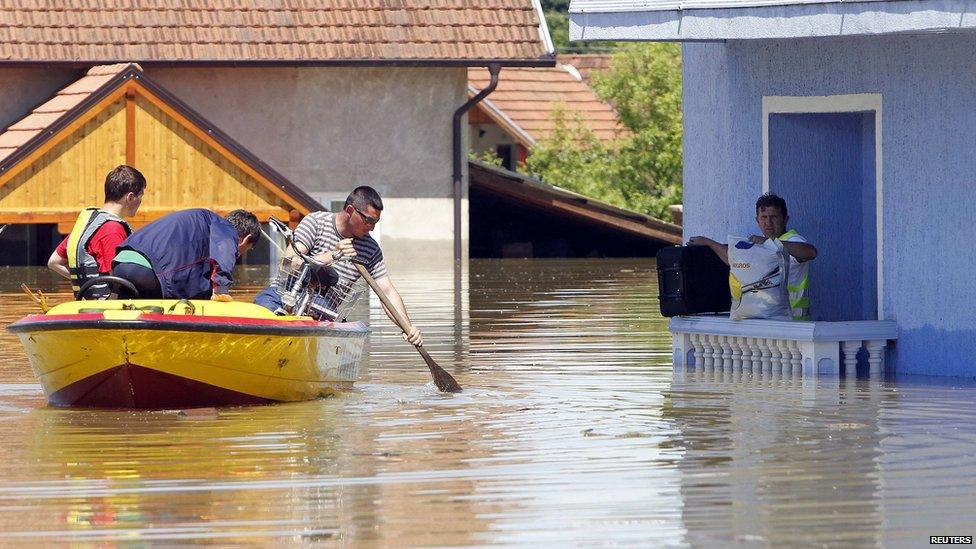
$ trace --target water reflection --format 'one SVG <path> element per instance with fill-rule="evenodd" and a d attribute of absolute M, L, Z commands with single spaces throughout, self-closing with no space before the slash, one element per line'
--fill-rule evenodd
<path fill-rule="evenodd" d="M 15 337 L 0 333 L 0 543 L 68 541 L 99 543 L 208 540 L 231 544 L 267 543 L 273 540 L 403 546 L 504 544 L 686 546 L 739 545 L 918 545 L 934 534 L 967 534 L 976 499 L 976 418 L 971 414 L 975 388 L 926 382 L 796 378 L 750 372 L 672 371 L 666 321 L 657 314 L 654 264 L 648 261 L 473 261 L 460 314 L 454 309 L 453 270 L 414 264 L 392 270 L 416 323 L 423 327 L 430 352 L 466 389 L 456 396 L 437 393 L 421 360 L 385 318 L 377 302 L 362 302 L 356 312 L 374 327 L 363 377 L 354 392 L 314 402 L 221 410 L 200 415 L 48 409 Z M 0 280 L 3 325 L 34 308 L 11 282 Z M 235 295 L 243 299 L 258 289 L 266 273 L 245 271 Z"/>
<path fill-rule="evenodd" d="M 673 441 L 686 449 L 681 463 L 683 499 L 687 502 L 684 520 L 696 534 L 691 541 L 697 544 L 736 541 L 791 543 L 800 531 L 806 543 L 855 543 L 860 546 L 879 544 L 884 519 L 877 496 L 881 487 L 881 471 L 878 465 L 882 437 L 879 419 L 882 408 L 899 405 L 897 392 L 866 380 L 861 386 L 834 378 L 810 383 L 792 376 L 766 373 L 764 377 L 720 371 L 692 371 L 676 374 L 664 416 L 673 420 L 682 435 Z"/>

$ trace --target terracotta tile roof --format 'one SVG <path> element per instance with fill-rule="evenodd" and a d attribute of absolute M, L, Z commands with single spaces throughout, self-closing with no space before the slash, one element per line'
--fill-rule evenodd
<path fill-rule="evenodd" d="M 533 0 L 365 0 L 64 0 L 33 0 L 3 3 L 0 7 L 0 60 L 10 61 L 107 63 L 120 61 L 303 62 L 350 60 L 373 61 L 468 61 L 472 60 L 551 61 Z"/>
<path fill-rule="evenodd" d="M 36 108 L 24 118 L 9 126 L 0 136 L 0 163 L 18 148 L 42 132 L 112 79 L 130 66 L 140 67 L 129 63 L 98 66 L 91 69 L 80 79 L 67 86 L 46 102 Z"/>
<path fill-rule="evenodd" d="M 535 141 L 548 137 L 554 128 L 551 112 L 561 104 L 570 116 L 575 112 L 580 114 L 584 124 L 591 129 L 600 140 L 606 142 L 619 138 L 626 130 L 621 124 L 613 108 L 599 99 L 595 92 L 582 81 L 571 67 L 558 66 L 550 68 L 503 68 L 500 73 L 498 87 L 485 99 L 489 104 L 484 110 L 492 117 L 490 110 L 493 106 Z M 491 77 L 486 69 L 470 68 L 468 74 L 470 87 L 479 90 L 488 85 Z"/>

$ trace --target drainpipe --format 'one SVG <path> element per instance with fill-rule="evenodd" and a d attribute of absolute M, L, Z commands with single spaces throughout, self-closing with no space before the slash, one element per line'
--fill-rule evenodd
<path fill-rule="evenodd" d="M 460 277 L 462 252 L 461 225 L 462 179 L 462 163 L 466 155 L 466 151 L 462 150 L 462 133 L 461 123 L 463 115 L 481 101 L 496 88 L 501 65 L 496 63 L 490 63 L 488 66 L 491 78 L 489 85 L 483 89 L 454 112 L 453 121 L 453 170 L 454 226 L 454 245 L 455 277 L 457 283 Z M 457 287 L 461 287 L 458 282 Z"/>

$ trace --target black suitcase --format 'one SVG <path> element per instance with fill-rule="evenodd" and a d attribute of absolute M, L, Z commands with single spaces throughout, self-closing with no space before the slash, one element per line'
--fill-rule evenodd
<path fill-rule="evenodd" d="M 704 313 L 725 312 L 730 310 L 731 300 L 729 285 L 729 268 L 708 246 L 672 246 L 660 249 L 656 254 L 661 314 L 666 317 Z"/>

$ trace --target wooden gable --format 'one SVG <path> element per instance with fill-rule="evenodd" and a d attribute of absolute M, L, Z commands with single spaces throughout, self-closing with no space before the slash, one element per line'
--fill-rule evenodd
<path fill-rule="evenodd" d="M 198 207 L 207 208 L 223 214 L 239 207 L 254 212 L 262 222 L 273 216 L 287 220 L 294 212 L 301 216 L 321 207 L 307 195 L 146 77 L 136 65 L 116 65 L 121 69 L 88 94 L 71 93 L 85 88 L 84 80 L 74 83 L 0 136 L 0 142 L 19 145 L 0 161 L 0 223 L 58 223 L 60 232 L 67 232 L 82 208 L 104 203 L 104 176 L 116 166 L 124 163 L 139 169 L 147 178 L 147 191 L 137 216 L 131 220 L 136 227 L 176 210 Z M 64 113 L 48 112 L 41 107 L 59 104 L 71 106 Z"/>

